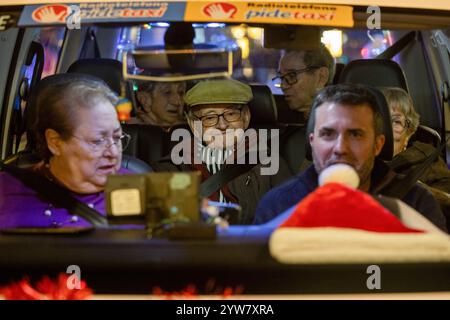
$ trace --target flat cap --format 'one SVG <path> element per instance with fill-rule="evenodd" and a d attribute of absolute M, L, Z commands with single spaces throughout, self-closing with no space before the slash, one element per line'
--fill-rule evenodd
<path fill-rule="evenodd" d="M 198 83 L 187 92 L 185 96 L 185 101 L 188 107 L 191 107 L 199 105 L 228 103 L 233 104 L 247 104 L 253 97 L 250 86 L 239 81 L 231 79 L 220 79 L 218 80 L 212 80 L 202 81 Z"/>

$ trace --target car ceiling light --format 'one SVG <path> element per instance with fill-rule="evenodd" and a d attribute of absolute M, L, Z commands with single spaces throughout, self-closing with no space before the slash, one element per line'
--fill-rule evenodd
<path fill-rule="evenodd" d="M 330 51 L 333 57 L 338 57 L 342 56 L 343 35 L 341 30 L 328 30 L 323 32 L 321 41 Z"/>
<path fill-rule="evenodd" d="M 211 28 L 224 28 L 225 26 L 225 24 L 223 23 L 210 23 L 206 24 L 206 27 Z"/>
<path fill-rule="evenodd" d="M 149 25 L 156 27 L 169 27 L 170 25 L 169 23 L 163 22 L 154 22 L 156 23 L 152 23 Z"/>

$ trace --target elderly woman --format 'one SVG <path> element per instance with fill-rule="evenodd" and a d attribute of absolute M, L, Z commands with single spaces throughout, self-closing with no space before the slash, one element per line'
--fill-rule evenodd
<path fill-rule="evenodd" d="M 125 169 L 121 169 L 122 149 L 126 147 L 130 136 L 123 134 L 114 105 L 117 101 L 116 95 L 102 82 L 75 76 L 68 81 L 61 81 L 43 88 L 36 102 L 37 116 L 34 126 L 38 151 L 43 161 L 27 169 L 38 174 L 44 179 L 52 181 L 80 201 L 95 209 L 101 214 L 105 214 L 105 208 L 103 191 L 109 174 L 125 173 Z M 69 227 L 90 226 L 87 221 L 71 214 L 65 208 L 57 207 L 40 193 L 24 184 L 7 172 L 0 172 L 0 228 L 23 227 Z"/>
<path fill-rule="evenodd" d="M 394 141 L 394 158 L 390 163 L 391 167 L 397 172 L 406 174 L 422 163 L 431 154 L 436 150 L 433 146 L 419 141 L 410 142 L 409 140 L 416 131 L 419 125 L 419 116 L 414 109 L 412 100 L 408 93 L 401 88 L 382 88 L 382 91 L 386 98 L 391 112 Z M 440 193 L 439 190 L 450 194 L 450 173 L 444 161 L 439 157 L 425 172 L 419 180 L 426 184 L 433 193 L 437 199 L 442 198 L 448 198 Z"/>
<path fill-rule="evenodd" d="M 136 97 L 139 104 L 136 113 L 136 118 L 130 120 L 129 123 L 134 124 L 148 124 L 165 128 L 169 128 L 177 125 L 187 123 L 183 115 L 184 97 L 186 90 L 186 82 L 173 82 L 169 83 L 157 82 L 152 82 L 148 81 L 140 84 L 136 93 Z"/>

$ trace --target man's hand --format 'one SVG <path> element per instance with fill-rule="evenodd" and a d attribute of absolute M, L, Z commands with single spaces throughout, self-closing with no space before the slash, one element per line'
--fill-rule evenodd
<path fill-rule="evenodd" d="M 227 19 L 231 17 L 236 12 L 236 8 L 232 8 L 227 11 L 223 8 L 221 4 L 215 4 L 213 5 L 212 5 L 206 9 L 207 12 L 212 18 L 217 19 Z"/>
<path fill-rule="evenodd" d="M 66 11 L 62 11 L 57 14 L 55 12 L 53 8 L 51 7 L 45 7 L 47 8 L 43 8 L 39 13 L 38 12 L 40 20 L 45 23 L 62 22 L 64 22 L 64 16 L 67 12 Z"/>

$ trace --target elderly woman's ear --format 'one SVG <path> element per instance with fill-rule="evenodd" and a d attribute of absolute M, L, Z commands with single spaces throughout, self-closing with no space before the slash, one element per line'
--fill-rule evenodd
<path fill-rule="evenodd" d="M 61 146 L 62 140 L 60 134 L 56 131 L 52 129 L 46 129 L 45 132 L 45 137 L 48 149 L 49 149 L 52 154 L 57 156 L 61 155 Z"/>

